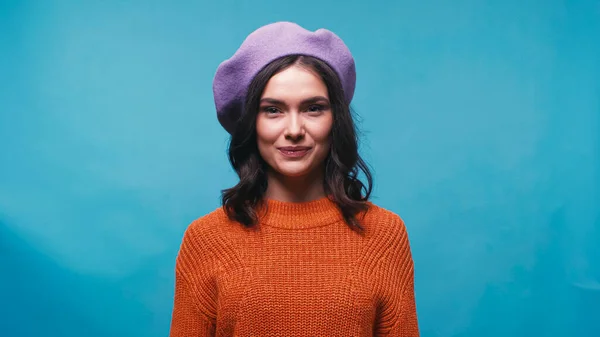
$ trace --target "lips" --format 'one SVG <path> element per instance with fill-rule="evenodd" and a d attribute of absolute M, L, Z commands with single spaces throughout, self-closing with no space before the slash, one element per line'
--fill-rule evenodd
<path fill-rule="evenodd" d="M 300 146 L 295 146 L 293 147 L 282 147 L 278 148 L 281 154 L 285 156 L 285 157 L 296 158 L 302 157 L 308 153 L 308 151 L 312 148 L 308 147 Z"/>

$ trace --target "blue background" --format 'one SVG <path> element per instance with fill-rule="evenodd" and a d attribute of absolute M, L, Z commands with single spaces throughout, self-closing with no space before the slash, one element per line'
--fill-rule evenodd
<path fill-rule="evenodd" d="M 263 1 L 191 1 L 3 1 L 0 5 L 0 336 L 167 336 L 172 305 L 174 260 L 185 227 L 194 219 L 219 206 L 219 190 L 233 184 L 236 178 L 226 159 L 227 134 L 218 126 L 210 89 L 216 65 L 234 52 L 247 34 L 264 24 L 280 20 L 295 21 L 310 29 L 325 27 L 342 36 L 356 57 L 358 81 L 354 103 L 364 135 L 362 152 L 376 172 L 375 202 L 402 215 L 408 227 L 415 259 L 417 305 L 422 336 L 600 336 L 600 1 L 321 1 L 310 0 L 301 2 Z"/>

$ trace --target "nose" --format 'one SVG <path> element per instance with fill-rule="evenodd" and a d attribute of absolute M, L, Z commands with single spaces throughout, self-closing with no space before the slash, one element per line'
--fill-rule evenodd
<path fill-rule="evenodd" d="M 299 113 L 290 113 L 287 119 L 287 123 L 285 133 L 285 138 L 289 140 L 297 141 L 302 139 L 305 134 L 304 122 Z"/>

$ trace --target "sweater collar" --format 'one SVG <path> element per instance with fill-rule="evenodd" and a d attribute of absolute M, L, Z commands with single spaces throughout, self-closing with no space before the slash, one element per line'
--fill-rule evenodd
<path fill-rule="evenodd" d="M 318 227 L 332 224 L 339 221 L 343 221 L 343 217 L 339 209 L 335 203 L 326 197 L 312 201 L 304 202 L 287 202 L 270 199 L 265 199 L 263 205 L 258 213 L 260 223 L 264 224 L 268 226 L 289 229 L 304 229 Z"/>

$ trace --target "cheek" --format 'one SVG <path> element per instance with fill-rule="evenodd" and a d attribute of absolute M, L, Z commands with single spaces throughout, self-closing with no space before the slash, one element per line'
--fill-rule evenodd
<path fill-rule="evenodd" d="M 326 125 L 321 124 L 314 128 L 312 133 L 312 137 L 315 143 L 319 145 L 318 157 L 322 158 L 326 156 L 329 152 L 331 144 L 331 123 L 324 124 Z"/>
<path fill-rule="evenodd" d="M 329 120 L 324 123 L 320 123 L 316 125 L 313 129 L 313 136 L 314 140 L 320 144 L 327 146 L 329 146 L 332 127 L 332 120 Z"/>
<path fill-rule="evenodd" d="M 269 152 L 272 148 L 272 145 L 277 141 L 279 133 L 273 125 L 267 121 L 258 117 L 256 125 L 256 131 L 257 143 L 259 151 L 262 157 L 267 160 L 270 156 Z"/>
<path fill-rule="evenodd" d="M 257 139 L 259 143 L 269 143 L 273 138 L 273 128 L 269 127 L 268 123 L 262 118 L 258 117 L 257 119 L 256 126 L 256 131 Z"/>

